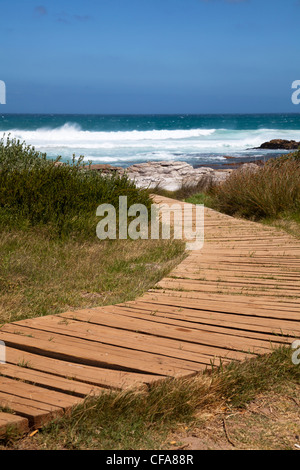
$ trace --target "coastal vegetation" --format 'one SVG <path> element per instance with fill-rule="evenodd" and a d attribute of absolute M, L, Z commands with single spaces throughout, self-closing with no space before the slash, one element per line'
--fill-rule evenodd
<path fill-rule="evenodd" d="M 118 205 L 118 195 L 127 195 L 130 203 L 140 202 L 149 207 L 151 200 L 148 192 L 137 188 L 127 178 L 116 175 L 107 176 L 90 170 L 80 161 L 61 166 L 59 160 L 51 161 L 31 147 L 14 140 L 0 140 L 0 323 L 61 312 L 67 310 L 104 305 L 131 300 L 152 286 L 184 257 L 184 244 L 178 240 L 98 240 L 95 231 L 97 222 L 96 207 L 103 202 Z M 190 444 L 205 448 L 278 449 L 291 449 L 300 444 L 298 434 L 300 369 L 291 362 L 291 348 L 283 347 L 272 352 L 240 363 L 234 361 L 225 367 L 217 367 L 189 379 L 170 379 L 154 384 L 147 390 L 108 391 L 96 398 L 88 398 L 68 415 L 49 424 L 35 434 L 22 439 L 8 432 L 1 444 L 0 449 L 184 449 Z M 182 188 L 179 192 L 166 195 L 206 205 L 233 215 L 262 221 L 291 220 L 300 222 L 299 151 L 286 157 L 272 161 L 252 172 L 235 171 L 225 183 L 217 187 L 201 183 L 195 188 Z"/>
<path fill-rule="evenodd" d="M 237 215 L 258 220 L 266 218 L 278 218 L 288 216 L 292 216 L 300 213 L 300 150 L 292 155 L 270 160 L 256 170 L 236 171 L 221 185 L 215 189 L 214 194 L 217 207 L 222 211 L 230 215 Z"/>
<path fill-rule="evenodd" d="M 119 204 L 119 196 L 127 196 L 128 204 L 140 203 L 149 208 L 151 204 L 147 191 L 138 188 L 125 176 L 113 174 L 108 177 L 100 172 L 89 171 L 89 166 L 82 163 L 82 157 L 77 161 L 73 160 L 68 164 L 60 164 L 59 158 L 55 161 L 47 160 L 46 155 L 38 152 L 33 148 L 8 137 L 7 141 L 0 140 L 0 204 L 2 227 L 13 227 L 18 228 L 42 226 L 51 236 L 60 238 L 69 237 L 91 238 L 95 236 L 95 228 L 97 223 L 96 210 L 98 206 L 103 203 L 113 204 L 116 209 Z"/>
<path fill-rule="evenodd" d="M 241 217 L 281 227 L 299 238 L 300 232 L 300 150 L 287 155 L 269 160 L 263 165 L 252 168 L 242 167 L 238 170 L 233 171 L 223 184 L 208 187 L 208 189 L 188 188 L 180 190 L 184 200 L 188 202 L 202 204 L 232 216 Z"/>
<path fill-rule="evenodd" d="M 96 215 L 97 206 L 104 202 L 118 207 L 119 195 L 127 196 L 128 204 L 141 203 L 150 208 L 151 200 L 147 191 L 138 188 L 124 176 L 112 175 L 108 176 L 91 170 L 80 161 L 64 165 L 59 164 L 59 159 L 52 161 L 27 144 L 7 138 L 0 141 L 0 304 L 0 323 L 38 316 L 57 313 L 74 308 L 93 307 L 133 299 L 155 284 L 175 264 L 183 257 L 184 245 L 180 240 L 99 240 L 96 235 L 96 226 L 100 219 Z"/>

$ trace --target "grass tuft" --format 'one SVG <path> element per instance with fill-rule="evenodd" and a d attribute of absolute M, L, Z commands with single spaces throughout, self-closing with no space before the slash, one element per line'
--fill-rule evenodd
<path fill-rule="evenodd" d="M 237 215 L 258 220 L 264 218 L 277 218 L 286 213 L 295 214 L 300 213 L 300 167 L 299 162 L 292 158 L 283 161 L 275 160 L 271 163 L 269 162 L 263 166 L 258 168 L 254 171 L 251 169 L 240 170 L 234 171 L 224 183 L 215 188 L 214 194 L 215 206 L 220 210 L 230 215 Z"/>

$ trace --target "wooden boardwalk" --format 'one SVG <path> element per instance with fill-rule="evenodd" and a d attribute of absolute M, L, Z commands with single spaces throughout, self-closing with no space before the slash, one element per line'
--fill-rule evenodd
<path fill-rule="evenodd" d="M 121 389 L 131 387 L 144 387 L 167 377 L 188 377 L 215 364 L 237 361 L 270 351 L 273 347 L 290 343 L 300 336 L 300 241 L 279 230 L 251 222 L 238 220 L 205 208 L 205 243 L 202 250 L 188 252 L 187 257 L 166 277 L 140 298 L 124 304 L 81 310 L 6 324 L 0 329 L 0 340 L 6 344 L 6 363 L 0 366 L 0 436 L 11 426 L 23 432 L 40 427 L 53 418 L 61 416 L 90 395 L 96 395 L 107 389 Z M 156 196 L 156 204 L 176 202 Z"/>

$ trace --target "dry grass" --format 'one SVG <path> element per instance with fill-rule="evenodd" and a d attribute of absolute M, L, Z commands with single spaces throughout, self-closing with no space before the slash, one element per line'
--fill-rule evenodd
<path fill-rule="evenodd" d="M 300 424 L 299 403 L 300 385 L 286 383 L 279 391 L 270 391 L 260 394 L 243 409 L 238 409 L 229 406 L 214 412 L 202 413 L 199 417 L 198 421 L 189 426 L 184 425 L 168 436 L 168 442 L 174 443 L 174 447 L 183 446 L 187 450 L 299 450 L 300 442 Z"/>
<path fill-rule="evenodd" d="M 220 210 L 230 215 L 237 215 L 256 219 L 269 217 L 276 218 L 285 213 L 300 213 L 300 166 L 298 162 L 293 160 L 287 160 L 283 165 L 265 165 L 261 167 L 257 167 L 256 171 L 249 169 L 240 170 L 233 172 L 227 180 L 222 184 L 215 188 L 214 195 L 216 207 Z"/>
<path fill-rule="evenodd" d="M 151 287 L 167 273 L 177 263 L 183 258 L 184 245 L 181 241 L 161 240 L 113 240 L 101 241 L 97 239 L 85 241 L 50 239 L 37 229 L 25 231 L 0 232 L 0 323 L 4 323 L 49 314 L 53 314 L 72 309 L 93 307 L 131 300 Z"/>

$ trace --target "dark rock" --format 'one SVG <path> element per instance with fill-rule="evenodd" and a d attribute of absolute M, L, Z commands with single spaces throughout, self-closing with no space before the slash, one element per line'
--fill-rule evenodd
<path fill-rule="evenodd" d="M 91 164 L 93 165 L 88 165 L 84 168 L 89 169 L 94 171 L 98 171 L 106 174 L 113 173 L 117 173 L 122 174 L 124 173 L 124 169 L 121 167 L 114 166 L 107 164 Z"/>
<path fill-rule="evenodd" d="M 291 150 L 295 150 L 299 148 L 300 144 L 300 142 L 297 142 L 294 140 L 274 139 L 272 140 L 264 143 L 259 147 L 255 148 L 258 149 L 276 149 Z"/>

